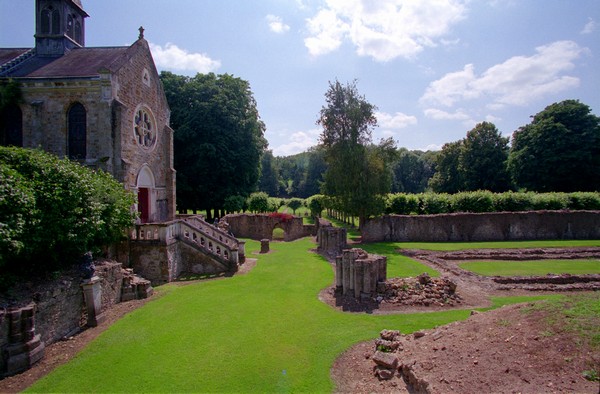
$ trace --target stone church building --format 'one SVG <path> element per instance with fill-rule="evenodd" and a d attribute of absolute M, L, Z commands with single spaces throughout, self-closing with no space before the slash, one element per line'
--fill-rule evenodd
<path fill-rule="evenodd" d="M 102 169 L 110 173 L 128 189 L 137 193 L 141 223 L 170 221 L 175 217 L 175 172 L 173 166 L 173 131 L 169 126 L 170 111 L 148 44 L 140 27 L 139 38 L 131 46 L 107 47 L 85 47 L 85 20 L 88 16 L 79 0 L 35 0 L 35 46 L 31 48 L 0 48 L 0 81 L 12 80 L 18 82 L 22 93 L 22 100 L 5 108 L 0 115 L 0 144 L 41 149 L 79 162 L 89 167 Z"/>

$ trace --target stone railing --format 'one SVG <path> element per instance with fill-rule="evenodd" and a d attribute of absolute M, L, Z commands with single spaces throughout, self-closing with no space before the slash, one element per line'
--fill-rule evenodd
<path fill-rule="evenodd" d="M 136 225 L 130 234 L 130 239 L 136 241 L 153 241 L 168 245 L 175 242 L 180 241 L 193 246 L 201 250 L 206 254 L 219 260 L 227 263 L 236 265 L 244 261 L 245 257 L 245 242 L 239 240 L 216 227 L 207 223 L 199 217 L 189 216 L 171 222 L 142 224 Z"/>

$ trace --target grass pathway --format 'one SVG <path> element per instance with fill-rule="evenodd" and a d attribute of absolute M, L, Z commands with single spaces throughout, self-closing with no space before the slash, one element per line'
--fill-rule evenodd
<path fill-rule="evenodd" d="M 256 267 L 246 275 L 182 286 L 166 285 L 157 289 L 164 295 L 121 319 L 102 334 L 71 362 L 60 367 L 30 388 L 31 392 L 319 392 L 329 392 L 334 388 L 329 376 L 329 369 L 338 355 L 356 342 L 373 338 L 384 328 L 399 329 L 405 333 L 432 327 L 468 317 L 469 311 L 453 311 L 404 315 L 374 315 L 341 313 L 318 301 L 317 292 L 331 284 L 334 278 L 330 265 L 320 256 L 306 251 L 315 246 L 308 238 L 290 243 L 271 243 L 272 253 L 260 256 Z M 258 242 L 247 242 L 248 255 L 259 248 Z"/>

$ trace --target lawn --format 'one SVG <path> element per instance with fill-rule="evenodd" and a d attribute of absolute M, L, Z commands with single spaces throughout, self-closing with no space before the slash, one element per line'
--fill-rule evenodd
<path fill-rule="evenodd" d="M 600 274 L 600 260 L 597 259 L 549 260 L 515 261 L 472 261 L 459 264 L 461 268 L 481 275 L 490 276 L 539 276 L 546 275 L 550 273 L 579 275 L 584 274 Z"/>
<path fill-rule="evenodd" d="M 257 265 L 249 274 L 224 279 L 200 282 L 185 286 L 165 285 L 156 290 L 163 295 L 121 319 L 102 334 L 71 362 L 60 367 L 30 388 L 31 392 L 329 392 L 334 388 L 329 376 L 329 370 L 336 357 L 354 343 L 376 337 L 381 329 L 398 329 L 405 333 L 428 328 L 467 318 L 470 312 L 457 310 L 432 313 L 386 315 L 354 314 L 339 312 L 316 299 L 318 292 L 331 284 L 334 278 L 332 267 L 321 257 L 307 251 L 315 246 L 308 238 L 290 243 L 271 243 L 271 254 L 253 255 L 260 245 L 252 240 L 247 243 L 247 256 L 259 258 Z M 496 305 L 511 303 L 512 299 L 494 299 Z M 518 298 L 519 302 L 536 298 Z"/>

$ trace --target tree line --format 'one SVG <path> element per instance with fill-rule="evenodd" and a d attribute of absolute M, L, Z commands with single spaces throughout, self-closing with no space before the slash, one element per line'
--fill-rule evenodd
<path fill-rule="evenodd" d="M 230 75 L 200 74 L 188 78 L 163 71 L 161 77 L 172 112 L 171 124 L 175 131 L 174 145 L 177 176 L 177 203 L 179 211 L 206 210 L 210 220 L 212 211 L 218 216 L 244 204 L 251 193 L 259 191 L 278 198 L 307 198 L 320 193 L 334 199 L 340 208 L 350 214 L 363 218 L 382 212 L 385 204 L 384 196 L 390 193 L 455 193 L 482 190 L 498 193 L 510 191 L 557 192 L 596 191 L 600 190 L 600 118 L 592 113 L 590 107 L 576 100 L 567 100 L 549 105 L 533 117 L 531 123 L 518 128 L 510 138 L 504 137 L 492 122 L 481 122 L 467 132 L 465 138 L 444 144 L 440 151 L 421 151 L 398 148 L 393 140 L 371 141 L 372 130 L 377 126 L 376 107 L 358 92 L 356 81 L 349 83 L 331 82 L 325 94 L 325 103 L 317 117 L 317 123 L 323 130 L 318 145 L 300 154 L 278 158 L 269 150 L 264 136 L 265 126 L 261 120 L 248 82 Z"/>

